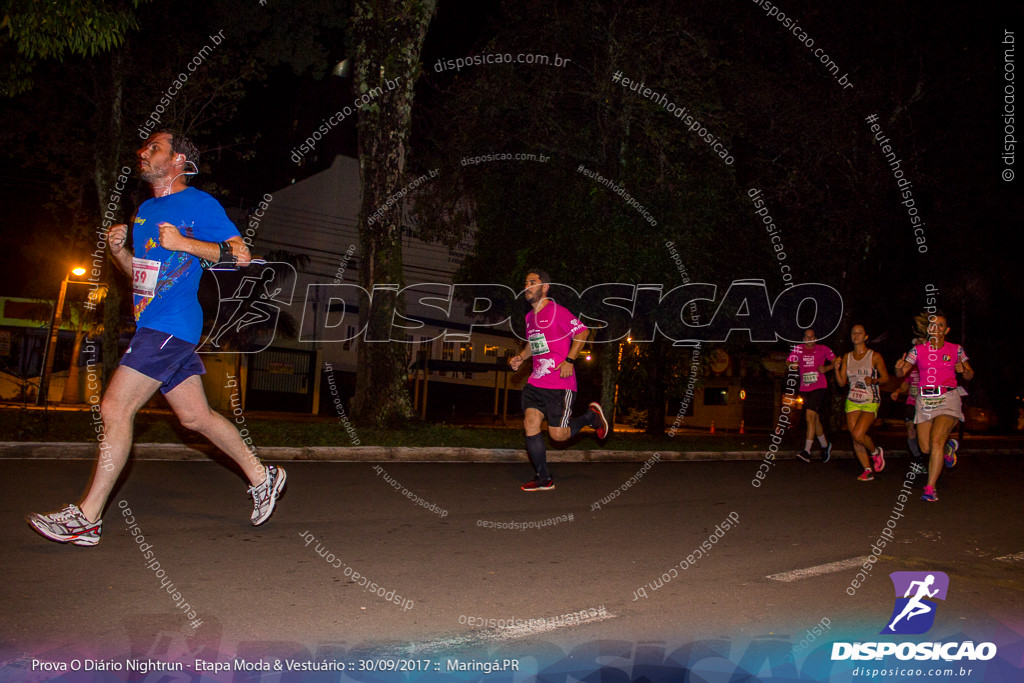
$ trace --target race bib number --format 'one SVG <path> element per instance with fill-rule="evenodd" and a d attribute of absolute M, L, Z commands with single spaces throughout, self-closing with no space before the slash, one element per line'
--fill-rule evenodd
<path fill-rule="evenodd" d="M 873 397 L 871 392 L 863 381 L 856 381 L 851 386 L 848 397 L 851 402 L 858 403 L 868 403 Z"/>
<path fill-rule="evenodd" d="M 945 395 L 939 396 L 919 396 L 918 403 L 923 411 L 928 412 L 934 411 L 940 408 L 943 404 L 945 400 Z"/>
<path fill-rule="evenodd" d="M 816 372 L 805 372 L 802 376 L 802 380 L 804 385 L 812 385 L 818 382 L 819 374 L 820 373 Z"/>
<path fill-rule="evenodd" d="M 537 356 L 546 354 L 550 352 L 545 336 L 541 333 L 530 333 L 529 340 L 531 351 L 531 355 Z"/>
<path fill-rule="evenodd" d="M 133 293 L 136 295 L 151 298 L 155 295 L 155 290 L 159 276 L 161 261 L 137 258 L 133 258 Z"/>

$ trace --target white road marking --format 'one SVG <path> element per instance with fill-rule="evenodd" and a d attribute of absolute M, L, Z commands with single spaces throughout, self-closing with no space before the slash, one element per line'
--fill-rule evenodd
<path fill-rule="evenodd" d="M 787 572 L 779 573 L 767 576 L 767 579 L 784 582 L 792 582 L 798 580 L 841 571 L 863 565 L 868 560 L 868 556 L 862 556 L 854 558 Z"/>
<path fill-rule="evenodd" d="M 1019 562 L 1024 561 L 1024 552 L 1020 552 L 1015 554 L 1003 556 L 995 558 L 997 561 L 1012 562 Z"/>
<path fill-rule="evenodd" d="M 483 644 L 503 642 L 563 629 L 591 624 L 614 618 L 618 615 L 606 612 L 598 615 L 581 615 L 570 620 L 561 620 L 557 617 L 542 619 L 524 620 L 520 623 L 505 627 L 487 628 L 416 644 L 404 649 L 408 656 L 438 654 L 475 648 Z"/>

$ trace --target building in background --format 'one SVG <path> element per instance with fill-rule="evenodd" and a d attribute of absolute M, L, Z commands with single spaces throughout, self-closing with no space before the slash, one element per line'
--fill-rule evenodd
<path fill-rule="evenodd" d="M 339 155 L 329 169 L 264 196 L 263 207 L 244 215 L 231 215 L 251 243 L 255 258 L 276 255 L 295 264 L 294 292 L 289 305 L 280 307 L 296 326 L 296 337 L 288 340 L 278 333 L 269 349 L 245 357 L 246 408 L 283 410 L 292 409 L 330 414 L 330 394 L 326 386 L 325 371 L 333 374 L 332 383 L 347 401 L 354 391 L 358 344 L 369 343 L 357 330 L 360 307 L 368 304 L 358 287 L 361 262 L 357 225 L 360 196 L 358 160 Z M 474 245 L 471 237 L 454 248 L 418 239 L 406 207 L 399 204 L 390 210 L 406 212 L 403 242 L 404 310 L 390 336 L 406 343 L 411 390 L 419 412 L 436 418 L 503 414 L 506 399 L 518 414 L 518 390 L 523 378 L 516 381 L 506 373 L 506 355 L 517 352 L 522 344 L 508 328 L 480 331 L 481 319 L 468 316 L 463 302 L 450 300 L 453 275 Z"/>

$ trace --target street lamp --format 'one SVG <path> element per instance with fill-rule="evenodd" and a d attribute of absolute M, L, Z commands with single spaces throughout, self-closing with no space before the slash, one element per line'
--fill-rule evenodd
<path fill-rule="evenodd" d="M 81 276 L 87 271 L 80 267 L 75 267 L 62 280 L 59 296 L 56 304 L 52 311 L 48 337 L 44 350 L 44 364 L 40 379 L 39 390 L 37 394 L 36 405 L 44 405 L 48 391 L 48 385 L 53 365 L 57 340 L 68 283 L 90 284 L 84 281 L 71 280 L 70 275 Z"/>

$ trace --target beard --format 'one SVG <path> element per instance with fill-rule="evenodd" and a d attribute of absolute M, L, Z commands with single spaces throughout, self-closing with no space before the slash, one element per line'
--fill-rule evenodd
<path fill-rule="evenodd" d="M 168 175 L 169 164 L 161 166 L 154 165 L 150 162 L 146 162 L 146 166 L 140 165 L 140 176 L 146 183 L 154 184 L 158 181 L 165 179 Z"/>

